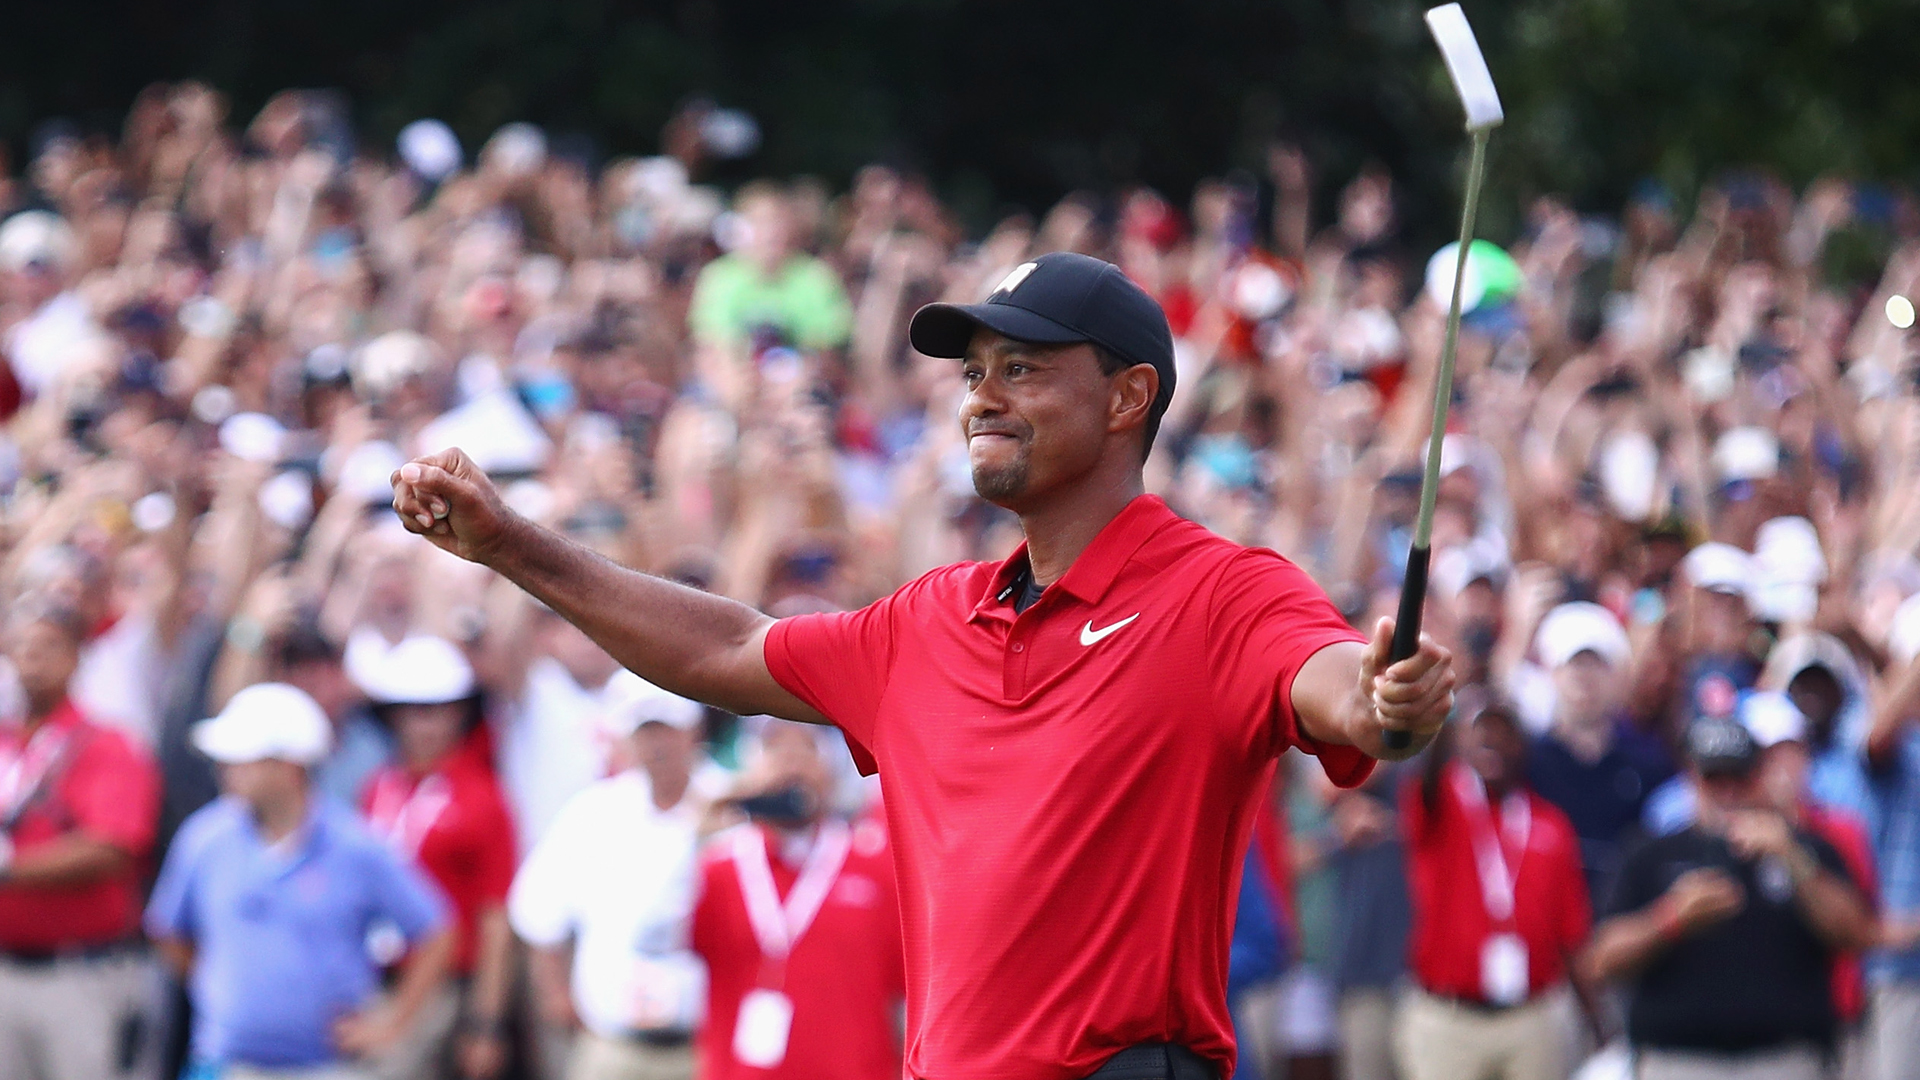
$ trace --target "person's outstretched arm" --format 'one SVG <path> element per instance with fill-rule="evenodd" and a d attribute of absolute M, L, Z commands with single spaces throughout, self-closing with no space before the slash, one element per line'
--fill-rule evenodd
<path fill-rule="evenodd" d="M 764 661 L 763 642 L 774 620 L 750 607 L 626 568 L 529 521 L 507 508 L 489 478 L 456 448 L 414 460 L 393 473 L 394 507 L 406 528 L 447 551 L 493 569 L 578 626 L 622 665 L 661 688 L 744 715 L 766 714 L 819 724 L 825 719 L 775 682 Z"/>

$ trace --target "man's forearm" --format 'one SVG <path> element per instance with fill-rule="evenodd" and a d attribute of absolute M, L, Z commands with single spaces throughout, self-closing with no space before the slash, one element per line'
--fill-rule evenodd
<path fill-rule="evenodd" d="M 504 908 L 496 905 L 481 912 L 478 918 L 478 950 L 467 1008 L 470 1020 L 497 1025 L 505 1015 L 513 955 L 514 939 Z"/>
<path fill-rule="evenodd" d="M 742 714 L 771 713 L 812 720 L 767 677 L 759 687 L 747 676 L 756 659 L 746 656 L 771 620 L 751 607 L 624 567 L 555 533 L 518 518 L 497 548 L 487 553 L 484 563 L 579 627 L 621 664 L 662 688 Z"/>
<path fill-rule="evenodd" d="M 403 1029 L 410 1024 L 431 993 L 441 985 L 449 970 L 456 943 L 455 931 L 450 927 L 439 932 L 415 949 L 404 963 L 391 1000 L 391 1017 L 396 1028 Z"/>
<path fill-rule="evenodd" d="M 124 870 L 131 863 L 128 855 L 108 842 L 75 832 L 16 856 L 5 872 L 5 880 L 11 884 L 46 887 L 77 886 L 106 878 Z"/>
<path fill-rule="evenodd" d="M 1857 951 L 1870 948 L 1875 944 L 1877 927 L 1873 916 L 1856 891 L 1836 875 L 1812 862 L 1812 855 L 1802 852 L 1799 857 L 1813 864 L 1811 871 L 1795 868 L 1797 883 L 1795 898 L 1798 908 L 1820 938 L 1833 948 L 1844 951 Z"/>
<path fill-rule="evenodd" d="M 1673 917 L 1656 904 L 1653 908 L 1612 918 L 1602 923 L 1581 959 L 1581 973 L 1592 985 L 1612 982 L 1638 971 L 1657 956 L 1680 932 Z"/>

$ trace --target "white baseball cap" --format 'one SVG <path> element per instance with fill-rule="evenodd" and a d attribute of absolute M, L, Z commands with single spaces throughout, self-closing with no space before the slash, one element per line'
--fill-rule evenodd
<path fill-rule="evenodd" d="M 1740 548 L 1721 542 L 1706 542 L 1692 549 L 1683 560 L 1682 567 L 1688 581 L 1693 586 L 1715 592 L 1747 598 L 1755 573 L 1752 556 Z"/>
<path fill-rule="evenodd" d="M 1828 568 L 1817 529 L 1806 517 L 1784 516 L 1771 519 L 1760 525 L 1756 533 L 1754 559 L 1763 577 L 1772 580 L 1802 584 L 1816 584 L 1827 579 Z"/>
<path fill-rule="evenodd" d="M 1738 706 L 1737 717 L 1761 749 L 1785 742 L 1806 740 L 1806 719 L 1787 694 L 1777 691 L 1755 691 L 1743 695 Z"/>
<path fill-rule="evenodd" d="M 609 735 L 621 738 L 631 734 L 647 723 L 662 723 L 681 731 L 699 731 L 706 713 L 701 703 L 672 693 L 650 683 L 630 671 L 622 670 L 616 674 L 606 690 L 606 709 L 603 715 L 603 726 Z"/>
<path fill-rule="evenodd" d="M 377 656 L 368 656 L 359 663 L 347 666 L 355 685 L 376 705 L 420 704 L 442 704 L 465 700 L 476 692 L 476 678 L 470 662 L 458 647 L 443 638 L 426 635 L 413 635 Z"/>
<path fill-rule="evenodd" d="M 47 210 L 29 210 L 9 216 L 0 227 L 0 268 L 16 273 L 36 264 L 64 268 L 70 260 L 75 246 L 74 233 L 63 218 Z"/>
<path fill-rule="evenodd" d="M 198 722 L 191 730 L 191 743 L 202 753 L 220 764 L 241 764 L 267 760 L 281 760 L 309 767 L 325 758 L 332 748 L 332 730 L 325 712 L 305 692 L 285 683 L 260 683 L 241 690 L 232 697 L 217 716 Z"/>
<path fill-rule="evenodd" d="M 1579 601 L 1558 605 L 1543 618 L 1536 634 L 1535 647 L 1543 663 L 1550 669 L 1560 668 L 1582 652 L 1594 652 L 1613 668 L 1623 666 L 1630 657 L 1630 645 L 1624 629 L 1617 618 L 1605 608 L 1592 602 Z"/>
<path fill-rule="evenodd" d="M 1732 428 L 1719 437 L 1712 451 L 1712 462 L 1722 482 L 1747 481 L 1771 478 L 1778 472 L 1780 453 L 1779 441 L 1771 431 L 1763 427 L 1749 426 Z"/>

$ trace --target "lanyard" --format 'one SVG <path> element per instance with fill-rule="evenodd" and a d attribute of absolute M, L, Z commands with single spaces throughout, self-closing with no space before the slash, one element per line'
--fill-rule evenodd
<path fill-rule="evenodd" d="M 21 746 L 9 748 L 0 764 L 0 827 L 9 829 L 18 822 L 66 753 L 70 740 L 70 732 L 62 725 L 45 721 Z"/>
<path fill-rule="evenodd" d="M 1504 923 L 1513 919 L 1518 870 L 1529 840 L 1531 827 L 1530 801 L 1522 791 L 1509 792 L 1501 801 L 1501 826 L 1496 834 L 1483 782 L 1478 775 L 1456 762 L 1451 771 L 1451 779 L 1467 822 L 1486 911 L 1495 923 Z"/>
<path fill-rule="evenodd" d="M 411 858 L 417 859 L 422 842 L 451 802 L 451 786 L 441 773 L 433 773 L 422 779 L 408 792 L 404 787 L 404 775 L 396 770 L 383 774 L 375 787 L 368 813 L 371 825 L 395 848 Z"/>
<path fill-rule="evenodd" d="M 750 924 L 764 956 L 771 959 L 785 959 L 813 922 L 845 860 L 849 846 L 849 830 L 844 823 L 832 819 L 822 824 L 796 881 L 784 904 L 779 901 L 768 859 L 766 838 L 758 828 L 742 828 L 733 837 L 733 855 Z"/>

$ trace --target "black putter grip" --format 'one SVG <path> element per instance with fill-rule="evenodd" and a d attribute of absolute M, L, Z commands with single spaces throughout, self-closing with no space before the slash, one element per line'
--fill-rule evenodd
<path fill-rule="evenodd" d="M 1388 661 L 1389 665 L 1412 656 L 1418 649 L 1431 553 L 1430 547 L 1411 547 L 1409 553 Z M 1383 733 L 1383 743 L 1390 751 L 1408 748 L 1412 740 L 1411 732 L 1390 729 Z"/>

